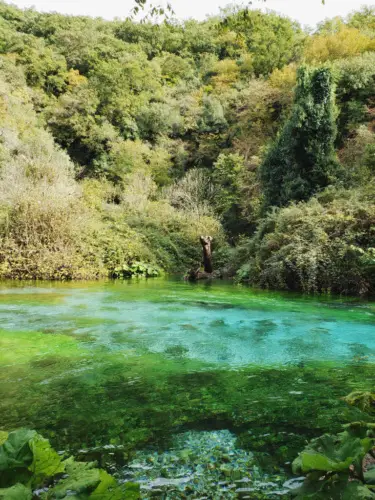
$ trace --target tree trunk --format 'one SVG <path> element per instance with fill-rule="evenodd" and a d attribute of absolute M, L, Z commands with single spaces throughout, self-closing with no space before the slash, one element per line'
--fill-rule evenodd
<path fill-rule="evenodd" d="M 207 279 L 211 279 L 221 277 L 220 273 L 213 273 L 212 257 L 212 253 L 211 244 L 213 240 L 211 236 L 201 236 L 200 239 L 203 251 L 203 259 L 204 271 L 201 271 L 199 265 L 198 269 L 194 268 L 190 269 L 184 278 L 189 281 L 195 281 Z"/>
<path fill-rule="evenodd" d="M 212 248 L 211 250 L 212 237 L 210 236 L 201 236 L 200 239 L 203 249 L 203 256 L 204 272 L 210 274 L 213 272 L 212 259 Z"/>

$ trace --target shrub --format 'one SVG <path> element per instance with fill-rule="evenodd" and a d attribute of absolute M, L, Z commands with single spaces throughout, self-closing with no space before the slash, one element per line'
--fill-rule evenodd
<path fill-rule="evenodd" d="M 340 160 L 345 170 L 345 174 L 349 183 L 355 186 L 359 186 L 371 181 L 375 174 L 375 134 L 364 125 L 361 125 L 353 136 L 349 137 L 339 153 Z"/>
<path fill-rule="evenodd" d="M 0 90 L 0 102 L 4 116 L 0 148 L 1 156 L 0 183 L 0 276 L 8 278 L 36 278 L 63 279 L 92 277 L 100 273 L 99 266 L 85 248 L 84 234 L 88 231 L 91 222 L 90 215 L 84 206 L 80 189 L 73 177 L 73 168 L 66 154 L 57 149 L 48 133 L 39 128 L 25 88 L 14 90 L 2 80 Z"/>
<path fill-rule="evenodd" d="M 375 289 L 375 206 L 372 201 L 373 192 L 361 190 L 354 192 L 344 192 L 327 191 L 318 198 L 273 212 L 264 219 L 253 238 L 242 243 L 237 250 L 235 258 L 242 264 L 238 272 L 239 279 L 264 287 L 298 290 L 309 292 L 330 292 L 350 294 L 359 294 L 374 293 Z"/>
<path fill-rule="evenodd" d="M 170 204 L 177 209 L 208 216 L 213 214 L 213 202 L 215 194 L 215 189 L 210 177 L 209 171 L 202 169 L 190 169 L 186 175 L 164 190 L 164 195 Z"/>
<path fill-rule="evenodd" d="M 219 222 L 208 209 L 207 205 L 202 202 L 199 193 L 195 192 L 197 185 L 193 175 L 166 189 L 161 197 L 156 197 L 155 187 L 150 178 L 141 174 L 135 174 L 128 179 L 129 184 L 123 195 L 123 200 L 126 222 L 136 233 L 141 235 L 146 246 L 154 256 L 154 262 L 164 269 L 174 272 L 182 271 L 201 260 L 201 249 L 198 238 L 202 234 L 209 234 L 214 238 L 217 245 L 223 244 L 224 239 L 222 229 Z"/>

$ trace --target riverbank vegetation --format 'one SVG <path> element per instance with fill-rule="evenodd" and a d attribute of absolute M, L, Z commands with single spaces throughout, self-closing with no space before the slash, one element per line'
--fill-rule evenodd
<path fill-rule="evenodd" d="M 209 234 L 214 238 L 214 264 L 240 280 L 265 287 L 358 294 L 373 293 L 375 285 L 374 192 L 371 186 L 374 175 L 374 147 L 375 10 L 366 7 L 344 19 L 338 18 L 324 22 L 313 32 L 304 30 L 295 22 L 275 14 L 232 7 L 203 22 L 172 20 L 160 23 L 96 19 L 39 13 L 0 3 L 0 277 L 22 279 L 83 279 L 107 276 L 155 275 L 164 272 L 182 272 L 200 261 L 199 234 Z"/>

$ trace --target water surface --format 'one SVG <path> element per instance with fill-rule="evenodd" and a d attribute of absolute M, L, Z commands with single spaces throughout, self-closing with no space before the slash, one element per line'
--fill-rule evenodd
<path fill-rule="evenodd" d="M 0 428 L 9 430 L 21 426 L 35 428 L 51 439 L 54 446 L 74 453 L 85 459 L 95 459 L 127 478 L 132 475 L 144 485 L 145 499 L 153 488 L 165 487 L 184 491 L 192 481 L 197 493 L 213 495 L 212 488 L 230 488 L 216 497 L 230 498 L 236 481 L 263 485 L 264 479 L 258 470 L 279 470 L 288 475 L 288 464 L 309 438 L 325 432 L 337 432 L 343 423 L 370 418 L 358 410 L 347 406 L 341 398 L 353 390 L 369 390 L 374 386 L 375 322 L 375 303 L 356 300 L 264 292 L 223 282 L 191 284 L 178 280 L 155 280 L 63 284 L 47 283 L 32 284 L 0 283 Z M 167 477 L 160 481 L 161 464 L 170 464 L 163 469 Z M 270 486 L 275 480 L 272 475 L 265 486 L 268 495 Z M 202 478 L 211 478 L 210 491 Z M 283 491 L 282 485 L 276 482 L 274 490 Z M 214 466 L 207 465 L 213 456 Z M 147 468 L 150 459 L 155 466 Z"/>
<path fill-rule="evenodd" d="M 0 288 L 0 325 L 6 331 L 44 332 L 51 335 L 61 333 L 90 338 L 90 345 L 115 350 L 135 349 L 140 353 L 145 351 L 167 355 L 181 353 L 184 357 L 218 365 L 223 364 L 238 366 L 253 364 L 264 366 L 317 360 L 350 361 L 357 356 L 365 356 L 370 360 L 375 354 L 375 304 L 336 299 L 303 297 L 272 292 L 261 292 L 231 284 L 215 283 L 192 285 L 181 281 L 165 280 L 142 281 L 133 281 L 69 285 L 43 284 L 16 288 L 2 284 Z"/>

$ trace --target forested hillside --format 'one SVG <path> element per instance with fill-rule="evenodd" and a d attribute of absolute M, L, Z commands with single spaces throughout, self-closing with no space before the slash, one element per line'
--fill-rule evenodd
<path fill-rule="evenodd" d="M 321 24 L 314 33 L 305 33 L 297 23 L 273 13 L 230 8 L 204 22 L 136 23 L 130 20 L 114 21 L 23 11 L 4 3 L 0 3 L 0 274 L 1 278 L 78 279 L 112 275 L 155 274 L 163 271 L 182 272 L 200 261 L 199 234 L 213 236 L 215 265 L 241 280 L 257 285 L 308 291 L 328 291 L 359 294 L 375 292 L 375 118 L 375 8 L 365 8 L 346 19 L 335 19 Z"/>

